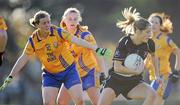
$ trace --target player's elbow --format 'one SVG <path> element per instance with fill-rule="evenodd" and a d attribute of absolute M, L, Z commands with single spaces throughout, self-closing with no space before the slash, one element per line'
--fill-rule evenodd
<path fill-rule="evenodd" d="M 116 71 L 124 69 L 123 68 L 123 66 L 121 62 L 119 61 L 114 61 L 114 70 Z"/>

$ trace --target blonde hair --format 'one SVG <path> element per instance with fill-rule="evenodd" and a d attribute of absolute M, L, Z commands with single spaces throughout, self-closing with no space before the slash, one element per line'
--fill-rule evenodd
<path fill-rule="evenodd" d="M 40 21 L 40 19 L 47 17 L 51 18 L 50 17 L 50 14 L 48 12 L 40 10 L 41 11 L 36 12 L 33 18 L 29 19 L 30 25 L 33 25 L 31 26 L 35 27 L 37 23 L 38 25 Z"/>
<path fill-rule="evenodd" d="M 118 25 L 116 26 L 122 29 L 122 31 L 123 31 L 127 34 L 134 34 L 136 29 L 143 30 L 145 30 L 150 24 L 147 20 L 141 17 L 139 12 L 136 11 L 136 9 L 132 10 L 132 7 L 128 7 L 130 8 L 125 8 L 122 12 L 123 17 L 127 20 L 122 21 L 118 21 L 116 25 Z"/>
<path fill-rule="evenodd" d="M 153 17 L 155 17 L 159 18 L 159 21 L 161 26 L 160 31 L 161 31 L 168 34 L 173 32 L 173 27 L 172 23 L 170 19 L 170 16 L 164 13 L 160 13 L 156 12 L 158 13 L 153 13 L 149 16 L 148 20 L 149 19 Z"/>
<path fill-rule="evenodd" d="M 66 9 L 62 17 L 63 21 L 65 19 L 68 13 L 77 13 L 78 15 L 78 21 L 81 22 L 82 20 L 81 14 L 79 10 L 76 8 L 71 8 L 73 7 Z"/>
<path fill-rule="evenodd" d="M 73 7 L 66 9 L 62 17 L 62 19 L 60 23 L 60 27 L 63 28 L 67 27 L 66 26 L 65 22 L 64 21 L 64 20 L 66 17 L 68 13 L 77 13 L 78 15 L 78 21 L 81 22 L 82 20 L 81 14 L 79 10 L 76 8 L 71 8 Z M 88 26 L 84 26 L 78 25 L 78 29 L 79 28 L 83 30 L 88 30 Z"/>

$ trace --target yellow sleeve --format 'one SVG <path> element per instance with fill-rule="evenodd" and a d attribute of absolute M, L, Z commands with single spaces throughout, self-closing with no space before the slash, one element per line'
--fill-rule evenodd
<path fill-rule="evenodd" d="M 0 18 L 0 30 L 7 30 L 7 26 L 3 18 L 1 16 Z"/>
<path fill-rule="evenodd" d="M 94 35 L 87 35 L 87 37 L 86 35 L 84 39 L 90 43 L 94 45 L 96 45 L 96 42 L 93 36 Z"/>
<path fill-rule="evenodd" d="M 91 32 L 82 32 L 81 35 L 81 39 L 85 40 L 93 45 L 96 45 L 96 42 L 92 34 L 89 33 Z M 74 44 L 72 45 L 73 51 L 74 53 L 79 56 L 79 54 L 81 54 L 84 49 L 87 49 L 85 48 Z"/>
<path fill-rule="evenodd" d="M 57 29 L 59 35 L 61 39 L 68 40 L 66 41 L 71 42 L 71 40 L 73 36 L 74 35 L 72 35 L 66 31 L 60 28 Z"/>
<path fill-rule="evenodd" d="M 24 53 L 28 55 L 33 55 L 34 53 L 34 49 L 31 44 L 30 41 L 28 41 L 24 49 Z"/>

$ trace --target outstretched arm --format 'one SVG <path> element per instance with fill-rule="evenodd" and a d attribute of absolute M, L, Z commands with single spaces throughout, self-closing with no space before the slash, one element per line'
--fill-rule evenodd
<path fill-rule="evenodd" d="M 9 75 L 5 80 L 3 84 L 0 88 L 0 91 L 2 91 L 10 84 L 13 79 L 13 77 L 19 73 L 22 69 L 22 67 L 26 64 L 29 59 L 28 55 L 27 55 L 23 53 L 19 58 L 12 69 L 11 73 Z"/>
<path fill-rule="evenodd" d="M 75 37 L 77 36 L 72 36 L 71 38 L 71 42 L 83 47 L 89 48 L 90 49 L 95 50 L 99 47 L 97 45 L 93 45 L 89 43 L 85 40 Z"/>
<path fill-rule="evenodd" d="M 11 73 L 9 75 L 13 77 L 20 72 L 26 63 L 27 63 L 31 56 L 32 55 L 34 54 L 34 50 L 33 50 L 32 46 L 29 41 L 28 41 L 21 56 L 19 57 L 12 69 Z"/>
<path fill-rule="evenodd" d="M 20 72 L 26 63 L 27 63 L 30 58 L 27 54 L 23 53 L 19 58 L 12 69 L 11 73 L 9 75 L 13 77 Z"/>
<path fill-rule="evenodd" d="M 80 46 L 94 50 L 97 54 L 97 55 L 102 56 L 111 56 L 112 55 L 112 51 L 110 49 L 102 48 L 98 48 L 98 46 L 97 45 L 93 45 L 87 41 L 72 35 L 69 33 L 63 30 L 59 29 L 58 28 L 59 33 L 58 31 L 60 37 L 71 42 L 72 43 L 76 44 Z"/>
<path fill-rule="evenodd" d="M 5 80 L 3 84 L 0 88 L 0 92 L 1 91 L 5 90 L 3 89 L 7 87 L 12 80 L 14 76 L 15 76 L 21 71 L 23 66 L 27 63 L 30 58 L 31 57 L 24 52 L 28 50 L 25 50 L 24 51 L 15 64 L 11 71 L 9 75 Z M 25 49 L 28 47 L 26 45 Z"/>

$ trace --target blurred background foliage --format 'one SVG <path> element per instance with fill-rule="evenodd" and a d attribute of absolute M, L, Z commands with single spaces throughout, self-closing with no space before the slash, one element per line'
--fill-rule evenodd
<path fill-rule="evenodd" d="M 114 52 L 114 50 L 118 41 L 122 36 L 121 30 L 116 27 L 116 22 L 123 19 L 121 13 L 123 9 L 131 6 L 135 8 L 140 12 L 142 17 L 146 18 L 153 12 L 164 12 L 170 15 L 173 23 L 174 29 L 174 33 L 170 36 L 179 47 L 180 45 L 180 30 L 178 29 L 180 26 L 180 12 L 177 10 L 180 10 L 180 0 L 0 0 L 0 15 L 4 17 L 8 26 L 8 42 L 5 55 L 5 61 L 2 67 L 0 67 L 0 83 L 2 84 L 3 80 L 8 74 L 13 66 L 15 62 L 22 52 L 28 38 L 34 30 L 29 24 L 29 19 L 33 17 L 34 13 L 40 10 L 44 10 L 48 11 L 51 15 L 52 23 L 58 25 L 65 10 L 70 7 L 75 7 L 79 9 L 82 14 L 83 20 L 81 24 L 89 26 L 89 30 L 93 33 L 96 39 L 99 46 L 111 48 Z M 3 104 L 31 105 L 42 105 L 41 90 L 41 74 L 40 65 L 36 59 L 33 59 L 30 63 L 23 68 L 24 70 L 18 75 L 10 86 L 2 93 L 0 93 L 0 105 Z M 173 93 L 167 101 L 166 105 L 179 105 L 180 101 L 180 84 L 177 84 L 176 88 L 174 88 Z M 114 104 L 127 105 L 125 104 L 134 105 L 139 103 L 133 100 L 132 103 L 123 102 L 118 102 Z M 107 60 L 107 68 L 111 67 L 111 60 Z M 173 68 L 174 64 L 174 58 L 172 55 L 171 63 Z"/>

